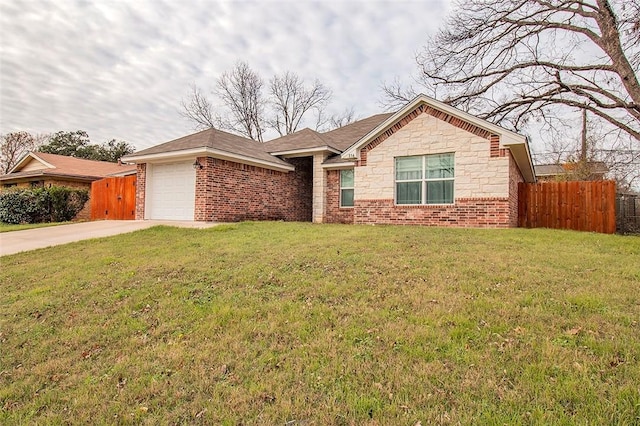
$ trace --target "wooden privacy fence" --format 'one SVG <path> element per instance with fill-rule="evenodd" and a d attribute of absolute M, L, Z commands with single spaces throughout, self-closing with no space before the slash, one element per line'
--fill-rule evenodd
<path fill-rule="evenodd" d="M 520 183 L 518 189 L 519 208 L 518 215 L 518 223 L 519 227 L 535 228 L 539 227 L 608 233 L 616 233 L 616 202 L 615 181 L 574 181 L 572 182 L 547 182 L 534 184 Z"/>
<path fill-rule="evenodd" d="M 92 182 L 91 191 L 91 220 L 100 220 L 104 219 L 115 220 L 131 220 L 135 219 L 136 180 L 136 175 L 121 177 L 111 177 Z"/>

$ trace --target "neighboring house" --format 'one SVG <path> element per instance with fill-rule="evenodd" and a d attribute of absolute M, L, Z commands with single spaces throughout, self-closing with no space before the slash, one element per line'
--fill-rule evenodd
<path fill-rule="evenodd" d="M 95 161 L 53 154 L 37 152 L 30 152 L 17 163 L 7 174 L 0 176 L 0 184 L 3 189 L 14 187 L 39 187 L 62 186 L 91 190 L 91 182 L 109 176 L 118 176 L 136 173 L 136 166 L 131 164 L 125 165 L 101 161 Z M 86 207 L 75 217 L 79 219 L 90 219 L 90 203 L 87 202 Z"/>
<path fill-rule="evenodd" d="M 579 163 L 547 164 L 535 165 L 535 170 L 536 176 L 539 181 L 563 181 L 578 180 L 593 181 L 604 180 L 606 174 L 609 170 L 604 162 L 594 161 L 589 161 L 585 163 Z"/>
<path fill-rule="evenodd" d="M 136 219 L 164 219 L 205 221 L 278 220 L 336 223 L 409 224 L 468 227 L 517 227 L 518 183 L 536 181 L 526 138 L 421 94 L 395 113 L 376 115 L 325 133 L 320 133 L 307 129 L 264 143 L 259 143 L 215 129 L 210 129 L 143 150 L 124 157 L 124 161 L 138 163 Z"/>

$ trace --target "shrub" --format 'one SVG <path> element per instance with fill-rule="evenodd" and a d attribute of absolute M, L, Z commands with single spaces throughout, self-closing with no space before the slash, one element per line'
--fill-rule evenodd
<path fill-rule="evenodd" d="M 0 222 L 13 224 L 28 223 L 39 223 L 55 221 L 67 221 L 73 219 L 83 207 L 89 197 L 88 190 L 53 186 L 48 188 L 36 188 L 14 189 L 0 193 Z"/>
<path fill-rule="evenodd" d="M 36 223 L 46 221 L 46 212 L 48 208 L 48 194 L 41 188 L 36 189 L 19 189 L 6 191 L 0 194 L 0 221 L 13 224 L 28 223 Z"/>
<path fill-rule="evenodd" d="M 48 189 L 50 199 L 51 211 L 51 221 L 56 222 L 68 221 L 73 219 L 82 209 L 89 197 L 87 190 L 72 189 L 65 187 L 59 187 L 53 186 Z"/>

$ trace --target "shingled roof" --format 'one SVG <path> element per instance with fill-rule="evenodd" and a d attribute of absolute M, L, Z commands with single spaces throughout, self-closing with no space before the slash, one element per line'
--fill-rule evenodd
<path fill-rule="evenodd" d="M 387 113 L 372 116 L 333 130 L 328 132 L 322 133 L 306 128 L 291 134 L 269 141 L 264 144 L 268 152 L 275 153 L 307 149 L 328 147 L 340 152 L 343 151 L 369 132 L 393 114 Z"/>
<path fill-rule="evenodd" d="M 395 113 L 384 113 L 372 116 L 333 130 L 323 134 L 323 137 L 331 140 L 333 145 L 341 151 L 345 150 L 368 133 L 393 115 Z"/>
<path fill-rule="evenodd" d="M 194 149 L 209 148 L 224 152 L 282 165 L 288 165 L 288 163 L 280 159 L 269 154 L 265 148 L 265 144 L 240 136 L 216 129 L 211 128 L 164 143 L 150 148 L 139 151 L 124 158 L 124 159 L 171 152 L 185 151 Z"/>
<path fill-rule="evenodd" d="M 271 153 L 275 153 L 282 152 L 305 149 L 309 149 L 325 147 L 336 149 L 330 142 L 330 140 L 324 138 L 324 135 L 308 128 L 306 128 L 301 130 L 278 138 L 264 143 L 264 145 L 266 150 Z"/>
<path fill-rule="evenodd" d="M 41 176 L 49 176 L 73 178 L 81 180 L 94 180 L 111 175 L 133 172 L 137 169 L 135 165 L 114 163 L 102 161 L 96 161 L 54 154 L 35 152 L 30 152 L 7 174 L 0 176 L 0 180 L 5 181 L 28 177 Z M 30 165 L 26 171 L 21 171 L 28 165 Z"/>
<path fill-rule="evenodd" d="M 216 129 L 208 129 L 142 150 L 124 157 L 123 160 L 139 162 L 166 154 L 174 153 L 178 155 L 182 154 L 186 155 L 198 151 L 215 154 L 213 150 L 223 157 L 227 155 L 244 158 L 248 161 L 252 159 L 278 166 L 292 167 L 288 162 L 276 156 L 289 152 L 312 150 L 328 150 L 337 153 L 342 152 L 393 114 L 388 113 L 375 115 L 328 132 L 322 133 L 306 128 L 291 134 L 263 143 L 257 142 L 247 138 Z"/>

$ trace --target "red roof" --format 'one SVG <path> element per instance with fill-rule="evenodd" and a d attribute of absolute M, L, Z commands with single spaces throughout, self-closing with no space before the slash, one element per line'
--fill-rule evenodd
<path fill-rule="evenodd" d="M 41 176 L 45 175 L 72 178 L 76 178 L 82 180 L 96 180 L 110 175 L 125 174 L 130 174 L 136 170 L 136 165 L 128 164 L 121 164 L 102 161 L 95 161 L 53 154 L 35 152 L 31 152 L 20 161 L 7 175 L 0 176 L 0 180 L 5 181 L 24 177 Z M 29 171 L 22 171 L 28 165 L 32 165 L 34 162 L 38 163 L 36 167 L 29 167 Z"/>

